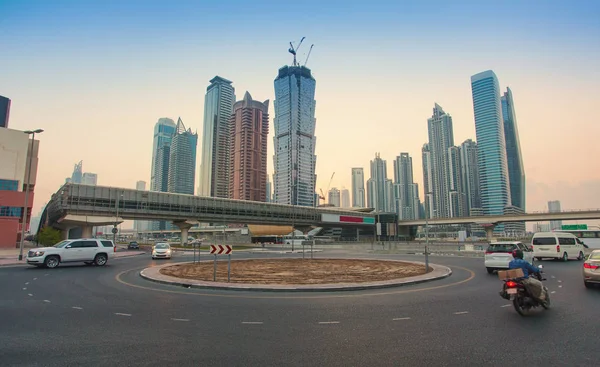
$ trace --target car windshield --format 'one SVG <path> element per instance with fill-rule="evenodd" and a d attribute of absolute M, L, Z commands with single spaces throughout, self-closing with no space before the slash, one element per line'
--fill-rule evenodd
<path fill-rule="evenodd" d="M 501 252 L 508 253 L 512 252 L 515 248 L 515 244 L 490 244 L 487 251 L 490 252 Z"/>
<path fill-rule="evenodd" d="M 167 244 L 156 244 L 155 247 L 155 249 L 168 249 L 170 246 Z"/>
<path fill-rule="evenodd" d="M 63 240 L 65 241 L 62 241 L 54 245 L 53 247 L 59 248 L 63 248 L 64 247 L 69 243 L 71 242 L 67 240 Z"/>
<path fill-rule="evenodd" d="M 536 237 L 538 238 L 534 238 L 532 242 L 533 245 L 555 245 L 556 243 L 556 238 L 554 237 Z"/>

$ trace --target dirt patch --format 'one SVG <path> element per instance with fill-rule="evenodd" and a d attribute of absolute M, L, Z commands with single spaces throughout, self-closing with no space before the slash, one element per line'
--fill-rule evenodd
<path fill-rule="evenodd" d="M 338 259 L 252 259 L 250 260 L 236 260 L 231 262 L 231 283 L 268 284 L 299 285 L 345 283 L 360 283 L 389 280 L 425 274 L 425 265 L 393 261 Z M 213 262 L 201 262 L 203 263 L 174 265 L 160 269 L 161 274 L 180 278 L 207 281 L 213 281 Z M 217 261 L 217 281 L 227 281 L 227 261 Z"/>

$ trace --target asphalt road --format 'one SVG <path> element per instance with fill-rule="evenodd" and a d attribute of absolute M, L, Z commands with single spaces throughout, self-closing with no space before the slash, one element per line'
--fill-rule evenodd
<path fill-rule="evenodd" d="M 163 285 L 143 280 L 138 273 L 142 268 L 166 261 L 152 261 L 148 255 L 113 260 L 107 267 L 63 266 L 53 270 L 24 267 L 0 267 L 0 366 L 64 366 L 79 365 L 102 366 L 284 366 L 505 366 L 518 365 L 539 366 L 587 366 L 600 364 L 597 344 L 599 328 L 600 289 L 585 290 L 581 275 L 581 262 L 543 262 L 554 307 L 548 311 L 540 310 L 527 317 L 520 317 L 508 302 L 499 297 L 500 282 L 495 275 L 487 275 L 481 258 L 431 257 L 431 262 L 450 266 L 454 272 L 451 277 L 430 283 L 373 291 L 320 293 L 265 293 L 210 291 Z M 365 255 L 361 256 L 422 260 L 422 256 Z M 318 257 L 333 256 L 358 256 L 337 251 L 318 253 Z M 274 254 L 235 254 L 236 257 L 285 256 Z M 189 261 L 191 257 L 179 255 L 170 262 Z"/>

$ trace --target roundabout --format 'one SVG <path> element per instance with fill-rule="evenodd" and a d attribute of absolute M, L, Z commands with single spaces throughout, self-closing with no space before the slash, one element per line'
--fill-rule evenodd
<path fill-rule="evenodd" d="M 231 278 L 227 283 L 227 262 L 221 261 L 215 269 L 213 261 L 179 263 L 175 265 L 171 264 L 146 268 L 139 273 L 142 278 L 155 282 L 192 288 L 258 291 L 302 291 L 346 291 L 385 288 L 425 282 L 445 278 L 452 274 L 452 269 L 431 263 L 426 273 L 424 263 L 392 260 L 366 259 L 306 259 L 288 258 L 286 259 L 250 259 L 231 261 Z"/>

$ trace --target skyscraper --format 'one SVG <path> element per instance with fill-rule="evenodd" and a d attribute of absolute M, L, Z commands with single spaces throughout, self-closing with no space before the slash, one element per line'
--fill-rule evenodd
<path fill-rule="evenodd" d="M 434 200 L 433 195 L 433 173 L 431 153 L 429 146 L 429 144 L 425 143 L 422 148 L 422 160 L 424 181 L 424 214 L 425 218 L 434 218 L 433 205 Z"/>
<path fill-rule="evenodd" d="M 267 173 L 266 180 L 266 202 L 271 202 L 273 201 L 272 192 L 272 184 L 269 176 Z"/>
<path fill-rule="evenodd" d="M 85 185 L 96 186 L 97 184 L 97 174 L 93 173 L 85 172 L 82 176 L 82 181 L 81 183 Z"/>
<path fill-rule="evenodd" d="M 561 212 L 561 204 L 559 200 L 556 200 L 552 201 L 548 201 L 548 210 L 550 213 L 554 213 Z M 550 221 L 550 230 L 562 229 L 562 221 L 558 220 L 554 221 Z"/>
<path fill-rule="evenodd" d="M 285 66 L 279 69 L 278 75 L 274 82 L 275 89 L 274 146 L 275 151 L 274 160 L 274 199 L 275 203 L 309 206 L 315 206 L 315 169 L 316 163 L 315 146 L 316 142 L 315 131 L 315 110 L 316 102 L 314 98 L 316 82 L 311 74 L 311 70 L 303 66 Z"/>
<path fill-rule="evenodd" d="M 525 175 L 521 151 L 518 131 L 512 91 L 508 87 L 501 99 L 503 121 L 506 150 L 508 174 L 511 200 L 512 205 L 520 208 L 525 211 L 526 200 L 525 195 Z"/>
<path fill-rule="evenodd" d="M 466 199 L 466 206 L 465 213 L 472 216 L 471 209 L 476 209 L 477 213 L 481 208 L 481 202 L 479 182 L 479 173 L 477 157 L 477 143 L 470 139 L 466 139 L 461 145 L 460 154 L 461 152 L 461 168 L 463 192 L 465 193 Z"/>
<path fill-rule="evenodd" d="M 233 199 L 267 202 L 266 192 L 267 170 L 267 141 L 269 129 L 269 118 L 268 111 L 269 101 L 261 102 L 253 100 L 250 94 L 246 92 L 243 100 L 235 103 L 230 121 L 231 147 L 230 157 L 231 157 L 229 178 L 230 178 L 229 188 L 230 192 L 229 197 Z"/>
<path fill-rule="evenodd" d="M 170 147 L 172 139 L 176 131 L 176 125 L 172 119 L 166 118 L 160 118 L 154 126 L 152 156 L 150 185 L 150 190 L 153 191 L 166 192 L 168 183 L 168 163 L 170 152 Z"/>
<path fill-rule="evenodd" d="M 352 207 L 363 208 L 365 207 L 365 187 L 364 170 L 361 166 L 360 168 L 352 168 Z"/>
<path fill-rule="evenodd" d="M 498 79 L 493 71 L 489 70 L 472 76 L 471 81 L 477 141 L 478 147 L 478 164 L 480 181 L 482 208 L 485 215 L 503 215 L 505 206 L 511 203 L 510 189 L 509 185 L 505 141 L 500 98 L 500 92 Z M 503 231 L 503 225 L 495 227 L 495 231 Z"/>
<path fill-rule="evenodd" d="M 432 117 L 428 119 L 428 128 L 430 160 L 431 167 L 429 169 L 432 184 L 431 191 L 433 200 L 431 209 L 434 217 L 439 218 L 451 217 L 449 186 L 450 182 L 449 169 L 448 149 L 454 145 L 452 118 L 436 103 L 433 109 L 433 113 Z"/>
<path fill-rule="evenodd" d="M 5 97 L 1 96 L 0 97 L 0 128 L 8 128 L 9 119 L 10 113 L 11 100 Z"/>
<path fill-rule="evenodd" d="M 466 206 L 466 197 L 463 190 L 461 167 L 462 165 L 460 147 L 453 146 L 448 149 L 448 192 L 450 217 L 462 217 L 467 215 Z"/>
<path fill-rule="evenodd" d="M 235 90 L 230 81 L 216 75 L 210 82 L 205 97 L 204 117 L 202 143 L 202 153 L 200 169 L 200 196 L 228 198 L 230 194 L 229 189 L 230 180 L 231 146 L 230 120 L 235 100 Z"/>
<path fill-rule="evenodd" d="M 168 175 L 168 184 L 167 191 L 173 193 L 194 195 L 195 178 L 196 156 L 197 143 L 198 135 L 194 133 L 189 128 L 188 131 L 180 118 L 178 118 L 176 134 L 173 136 L 170 149 Z"/>
<path fill-rule="evenodd" d="M 350 208 L 350 194 L 348 189 L 344 188 L 342 188 L 341 191 L 341 207 L 344 208 Z"/>
<path fill-rule="evenodd" d="M 336 207 L 340 207 L 341 205 L 341 197 L 340 190 L 334 187 L 329 190 L 328 195 L 328 204 L 332 205 Z"/>
<path fill-rule="evenodd" d="M 414 183 L 413 174 L 412 157 L 407 153 L 400 153 L 394 162 L 394 192 L 395 210 L 398 215 L 399 220 L 419 219 L 419 206 L 420 202 L 418 194 L 418 185 Z"/>
<path fill-rule="evenodd" d="M 387 212 L 392 211 L 391 206 L 393 195 L 393 186 L 392 181 L 387 179 L 387 168 L 386 161 L 381 159 L 379 153 L 376 152 L 375 159 L 370 162 L 371 176 L 367 183 L 367 203 L 368 207 L 373 208 L 375 212 Z"/>

